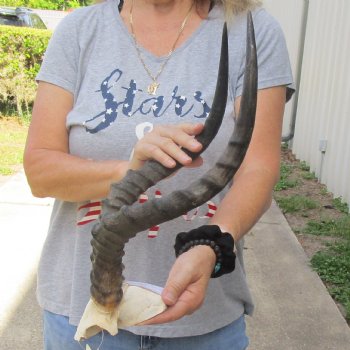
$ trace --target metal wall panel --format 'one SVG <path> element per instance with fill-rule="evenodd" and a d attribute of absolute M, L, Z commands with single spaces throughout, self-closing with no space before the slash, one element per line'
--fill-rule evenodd
<path fill-rule="evenodd" d="M 298 85 L 301 60 L 302 49 L 301 45 L 303 41 L 304 33 L 304 23 L 303 25 L 305 10 L 305 0 L 264 0 L 263 4 L 267 11 L 275 17 L 281 26 L 285 36 L 290 58 L 293 75 L 296 85 Z M 290 126 L 293 116 L 296 112 L 297 99 L 296 94 L 286 106 L 285 110 L 283 128 L 283 136 L 288 136 L 290 132 Z"/>
<path fill-rule="evenodd" d="M 309 5 L 307 25 L 298 103 L 295 136 L 293 142 L 293 151 L 299 159 L 304 160 L 309 164 L 318 177 L 336 197 L 341 196 L 350 205 L 350 187 L 349 183 L 350 171 L 350 82 L 350 67 L 349 63 L 350 51 L 350 0 L 310 0 Z"/>

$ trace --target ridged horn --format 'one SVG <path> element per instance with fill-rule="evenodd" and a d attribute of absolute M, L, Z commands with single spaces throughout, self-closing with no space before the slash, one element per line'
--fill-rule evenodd
<path fill-rule="evenodd" d="M 240 112 L 233 133 L 227 147 L 215 166 L 201 178 L 193 183 L 186 189 L 175 191 L 165 197 L 140 204 L 137 200 L 140 194 L 181 167 L 178 163 L 175 168 L 169 169 L 154 161 L 148 161 L 143 168 L 137 171 L 129 171 L 122 181 L 111 186 L 111 190 L 107 199 L 103 201 L 102 213 L 98 223 L 93 227 L 93 238 L 91 242 L 93 249 L 91 256 L 93 267 L 91 274 L 91 294 L 95 301 L 107 308 L 114 308 L 120 301 L 122 297 L 123 268 L 122 259 L 126 242 L 140 232 L 150 227 L 175 218 L 203 204 L 223 189 L 232 178 L 242 163 L 250 141 L 254 125 L 257 95 L 257 63 L 254 30 L 252 17 L 249 12 L 247 23 L 247 43 L 246 66 Z M 211 112 L 206 121 L 204 131 L 197 138 L 203 145 L 202 152 L 206 149 L 217 133 L 223 118 L 227 98 L 228 76 L 228 47 L 227 28 L 225 23 L 223 30 L 221 56 L 216 91 Z M 200 155 L 187 152 L 192 158 Z"/>

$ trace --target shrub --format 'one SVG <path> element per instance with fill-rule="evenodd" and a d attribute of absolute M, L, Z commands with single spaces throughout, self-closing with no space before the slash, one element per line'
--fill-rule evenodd
<path fill-rule="evenodd" d="M 37 9 L 61 10 L 66 10 L 72 8 L 76 8 L 80 6 L 84 6 L 89 4 L 93 1 L 87 0 L 79 0 L 81 1 L 75 0 L 0 0 L 0 6 L 22 7 L 21 6 Z"/>
<path fill-rule="evenodd" d="M 15 111 L 21 117 L 24 111 L 28 113 L 33 103 L 36 88 L 35 77 L 38 71 L 51 34 L 49 30 L 42 30 L 20 27 L 4 26 L 0 26 L 0 109 L 3 114 L 7 114 L 11 111 Z"/>

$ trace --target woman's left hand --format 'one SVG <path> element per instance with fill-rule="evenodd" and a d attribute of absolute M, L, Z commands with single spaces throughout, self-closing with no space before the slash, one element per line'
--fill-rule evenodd
<path fill-rule="evenodd" d="M 147 325 L 171 322 L 181 318 L 186 315 L 190 315 L 201 306 L 204 301 L 208 284 L 215 265 L 216 257 L 214 251 L 210 247 L 203 245 L 199 245 L 180 255 L 176 260 L 171 270 L 165 287 L 162 293 L 162 298 L 164 302 L 168 307 L 164 312 L 142 323 L 141 325 Z"/>

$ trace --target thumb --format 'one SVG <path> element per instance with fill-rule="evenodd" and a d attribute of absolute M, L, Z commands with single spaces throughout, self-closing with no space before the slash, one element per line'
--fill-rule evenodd
<path fill-rule="evenodd" d="M 175 304 L 181 295 L 186 289 L 191 282 L 192 278 L 190 271 L 185 268 L 181 267 L 180 259 L 178 259 L 170 272 L 168 279 L 162 293 L 162 299 L 166 305 L 171 306 Z"/>

